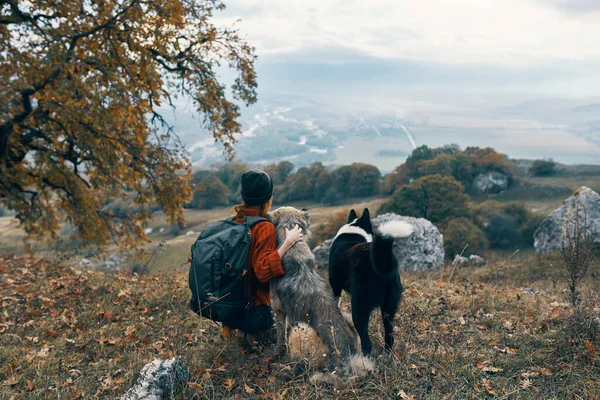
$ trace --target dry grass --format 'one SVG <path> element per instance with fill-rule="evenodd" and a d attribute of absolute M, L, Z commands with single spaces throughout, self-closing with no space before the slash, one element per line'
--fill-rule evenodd
<path fill-rule="evenodd" d="M 17 399 L 118 397 L 128 388 L 143 365 L 156 357 L 180 356 L 189 366 L 192 378 L 182 398 L 411 398 L 449 399 L 454 398 L 600 398 L 600 339 L 599 332 L 600 298 L 597 291 L 598 264 L 591 268 L 591 278 L 582 284 L 585 313 L 575 316 L 567 304 L 557 260 L 517 254 L 507 261 L 504 256 L 480 269 L 447 269 L 431 274 L 403 274 L 406 295 L 397 318 L 396 349 L 393 355 L 380 354 L 383 336 L 379 315 L 372 317 L 371 336 L 374 341 L 376 368 L 372 375 L 343 389 L 309 383 L 306 374 L 290 381 L 290 373 L 272 359 L 273 339 L 267 334 L 262 353 L 244 353 L 238 343 L 223 342 L 217 326 L 192 314 L 187 307 L 188 291 L 185 273 L 149 276 L 84 272 L 65 267 L 59 263 L 5 255 L 0 256 L 0 294 L 2 305 L 0 320 L 0 397 Z"/>

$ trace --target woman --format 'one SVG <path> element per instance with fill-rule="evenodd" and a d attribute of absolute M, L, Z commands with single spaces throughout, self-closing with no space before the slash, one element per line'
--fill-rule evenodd
<path fill-rule="evenodd" d="M 246 345 L 255 346 L 254 334 L 271 328 L 274 323 L 271 306 L 271 298 L 269 288 L 269 281 L 274 277 L 282 276 L 284 272 L 281 262 L 283 255 L 297 242 L 303 239 L 302 230 L 297 226 L 290 230 L 286 230 L 286 240 L 277 248 L 277 237 L 275 225 L 268 221 L 262 221 L 251 227 L 251 247 L 248 260 L 249 268 L 249 289 L 252 294 L 250 305 L 243 318 L 223 322 L 223 334 L 225 338 L 230 338 L 234 329 L 239 329 L 246 332 Z M 272 203 L 273 183 L 269 175 L 262 171 L 248 171 L 241 176 L 241 194 L 243 203 L 234 207 L 233 211 L 236 216 L 234 222 L 242 222 L 248 216 L 259 216 L 265 218 Z"/>

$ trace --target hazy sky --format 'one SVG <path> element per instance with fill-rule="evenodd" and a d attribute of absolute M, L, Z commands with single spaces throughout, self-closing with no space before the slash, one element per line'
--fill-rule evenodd
<path fill-rule="evenodd" d="M 366 73 L 376 75 L 380 73 L 376 66 L 414 84 L 436 84 L 440 81 L 463 84 L 474 79 L 473 85 L 487 85 L 558 95 L 580 96 L 600 94 L 600 78 L 596 77 L 600 64 L 600 0 L 373 0 L 365 1 L 343 0 L 225 0 L 229 9 L 216 15 L 219 24 L 232 25 L 238 17 L 242 21 L 234 25 L 257 48 L 260 80 L 268 87 L 275 74 L 281 74 L 288 65 L 301 74 L 298 67 L 307 68 L 304 74 L 317 80 L 329 73 L 333 78 L 341 71 L 349 74 L 348 78 Z M 319 67 L 330 68 L 323 72 Z"/>

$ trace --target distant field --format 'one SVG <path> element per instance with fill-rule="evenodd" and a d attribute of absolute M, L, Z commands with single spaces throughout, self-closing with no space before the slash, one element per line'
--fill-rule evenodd
<path fill-rule="evenodd" d="M 544 177 L 528 177 L 522 178 L 524 181 L 543 185 L 558 186 L 563 186 L 575 190 L 583 186 L 587 186 L 597 192 L 600 192 L 600 175 L 590 175 L 588 176 L 566 176 Z"/>

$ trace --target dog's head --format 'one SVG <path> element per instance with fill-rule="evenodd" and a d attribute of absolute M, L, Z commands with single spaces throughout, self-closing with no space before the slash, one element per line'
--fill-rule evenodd
<path fill-rule="evenodd" d="M 365 208 L 360 218 L 357 215 L 357 214 L 353 208 L 349 213 L 347 225 L 359 228 L 365 231 L 368 235 L 373 235 L 373 229 L 371 221 L 369 209 Z"/>
<path fill-rule="evenodd" d="M 293 229 L 297 224 L 303 232 L 305 242 L 309 238 L 311 233 L 309 229 L 310 223 L 310 217 L 307 209 L 299 210 L 295 208 L 287 206 L 288 207 L 281 207 L 273 211 L 268 213 L 268 217 L 273 223 L 276 226 L 278 234 L 278 242 L 281 235 L 285 238 L 285 229 Z"/>

